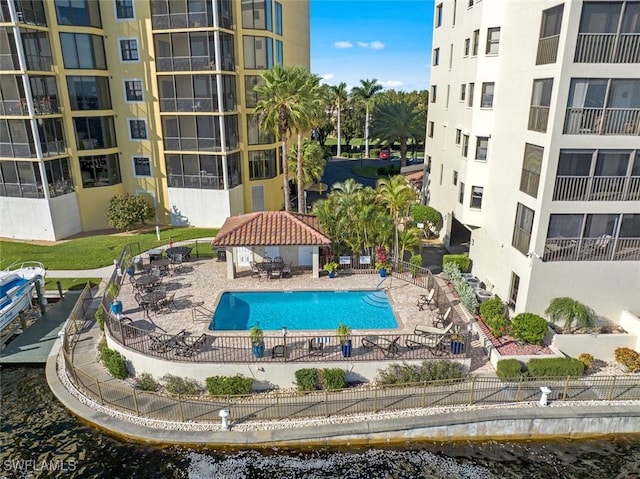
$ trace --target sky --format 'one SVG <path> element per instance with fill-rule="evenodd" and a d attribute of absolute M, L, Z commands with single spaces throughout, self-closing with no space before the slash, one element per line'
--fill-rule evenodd
<path fill-rule="evenodd" d="M 431 44 L 434 0 L 311 0 L 311 71 L 322 77 L 325 83 L 333 85 L 345 82 L 349 89 L 360 84 L 361 79 L 375 79 L 387 89 L 410 91 L 428 89 L 431 58 Z"/>

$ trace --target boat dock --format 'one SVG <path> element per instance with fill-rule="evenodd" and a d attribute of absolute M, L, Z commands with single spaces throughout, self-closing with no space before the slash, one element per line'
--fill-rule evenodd
<path fill-rule="evenodd" d="M 46 312 L 23 332 L 14 338 L 0 353 L 0 364 L 44 364 L 63 325 L 69 316 L 80 295 L 80 291 L 67 291 L 62 299 L 48 306 Z"/>

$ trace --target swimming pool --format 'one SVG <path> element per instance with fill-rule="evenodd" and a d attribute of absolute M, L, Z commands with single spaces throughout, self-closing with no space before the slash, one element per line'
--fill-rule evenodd
<path fill-rule="evenodd" d="M 339 324 L 346 324 L 352 329 L 396 329 L 398 325 L 385 293 L 381 291 L 296 291 L 294 292 L 227 292 L 223 293 L 209 326 L 209 330 L 222 331 L 232 331 L 247 330 L 256 325 L 265 330 L 281 330 L 284 325 L 289 331 L 303 330 L 335 330 Z"/>

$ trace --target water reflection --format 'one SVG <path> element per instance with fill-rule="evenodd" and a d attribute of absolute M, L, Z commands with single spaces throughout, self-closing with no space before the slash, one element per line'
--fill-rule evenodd
<path fill-rule="evenodd" d="M 629 437 L 592 441 L 556 441 L 509 443 L 462 443 L 408 444 L 402 448 L 352 448 L 348 450 L 316 450 L 288 451 L 276 449 L 264 452 L 245 451 L 193 450 L 174 447 L 148 447 L 116 440 L 80 423 L 56 402 L 48 388 L 42 368 L 4 368 L 0 369 L 0 383 L 2 400 L 0 414 L 0 478 L 214 478 L 218 479 L 231 478 L 364 478 L 467 478 L 471 479 L 498 478 L 634 479 L 640 477 L 640 437 Z"/>

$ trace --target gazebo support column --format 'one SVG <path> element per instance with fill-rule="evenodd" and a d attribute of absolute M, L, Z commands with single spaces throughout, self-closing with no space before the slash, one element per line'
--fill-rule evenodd
<path fill-rule="evenodd" d="M 227 279 L 235 279 L 236 269 L 235 267 L 237 258 L 235 254 L 235 248 L 231 247 L 226 247 L 226 254 L 227 262 L 226 260 L 227 272 Z"/>
<path fill-rule="evenodd" d="M 312 254 L 312 270 L 313 278 L 319 278 L 319 249 L 316 245 Z"/>

